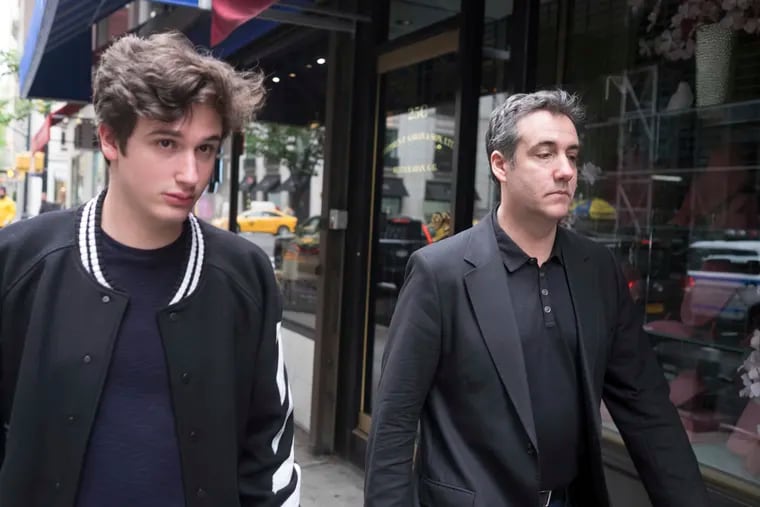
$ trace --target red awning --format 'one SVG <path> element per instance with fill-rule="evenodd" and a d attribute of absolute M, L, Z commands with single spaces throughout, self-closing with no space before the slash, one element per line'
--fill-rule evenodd
<path fill-rule="evenodd" d="M 241 2 L 238 0 L 215 0 L 212 2 L 211 33 L 210 40 L 211 46 L 216 46 L 229 36 L 235 29 L 264 11 L 278 0 L 249 0 L 245 2 Z"/>
<path fill-rule="evenodd" d="M 43 124 L 34 136 L 31 143 L 31 153 L 41 151 L 50 139 L 50 128 L 58 123 L 63 119 L 77 113 L 85 105 L 78 103 L 68 103 L 63 106 L 48 114 L 44 120 Z"/>

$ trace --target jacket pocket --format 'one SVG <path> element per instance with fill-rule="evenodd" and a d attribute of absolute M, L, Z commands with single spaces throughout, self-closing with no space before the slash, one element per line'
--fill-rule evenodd
<path fill-rule="evenodd" d="M 448 485 L 428 478 L 422 477 L 419 496 L 421 506 L 426 507 L 473 507 L 475 500 L 475 492 L 455 486 Z"/>

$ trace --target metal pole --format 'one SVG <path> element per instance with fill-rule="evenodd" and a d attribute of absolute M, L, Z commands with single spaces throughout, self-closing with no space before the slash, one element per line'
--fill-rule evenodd
<path fill-rule="evenodd" d="M 41 175 L 42 180 L 42 184 L 41 191 L 46 193 L 48 188 L 48 170 L 49 164 L 48 160 L 49 148 L 48 150 L 49 143 L 46 143 L 43 150 L 44 156 L 44 166 Z"/>
<path fill-rule="evenodd" d="M 230 201 L 228 223 L 228 229 L 233 232 L 238 232 L 237 222 L 239 185 L 239 163 L 243 150 L 244 138 L 242 132 L 233 132 L 231 142 L 231 149 L 230 184 Z"/>
<path fill-rule="evenodd" d="M 30 155 L 29 166 L 24 175 L 23 202 L 21 218 L 25 218 L 28 211 L 28 201 L 29 173 L 34 163 L 33 153 L 31 155 L 31 129 L 32 113 L 28 112 L 27 121 L 26 148 Z"/>

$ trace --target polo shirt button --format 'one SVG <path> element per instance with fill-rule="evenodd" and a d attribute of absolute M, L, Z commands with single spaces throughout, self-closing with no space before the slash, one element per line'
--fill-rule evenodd
<path fill-rule="evenodd" d="M 196 431 L 195 430 L 191 430 L 189 434 L 189 439 L 192 441 L 197 441 L 198 439 L 198 435 Z"/>
<path fill-rule="evenodd" d="M 70 415 L 67 417 L 67 421 L 70 423 L 72 423 L 76 421 L 76 416 L 74 415 Z"/>
<path fill-rule="evenodd" d="M 181 374 L 181 380 L 183 384 L 188 384 L 190 381 L 190 374 L 187 372 L 185 372 Z"/>
<path fill-rule="evenodd" d="M 91 363 L 92 359 L 90 355 L 89 354 L 85 354 L 87 355 L 83 356 L 83 359 L 82 359 L 85 364 L 87 364 Z"/>
<path fill-rule="evenodd" d="M 54 486 L 56 490 L 59 490 L 61 487 L 61 483 L 57 481 L 58 482 L 55 482 Z"/>
<path fill-rule="evenodd" d="M 207 495 L 206 491 L 202 488 L 198 488 L 197 492 L 196 493 L 198 498 L 205 498 Z"/>
<path fill-rule="evenodd" d="M 550 306 L 545 306 L 544 308 L 544 312 L 548 314 L 552 311 Z"/>
<path fill-rule="evenodd" d="M 108 295 L 103 295 L 101 299 L 102 302 L 106 304 L 110 302 L 110 296 Z"/>
<path fill-rule="evenodd" d="M 173 322 L 178 320 L 178 316 L 176 312 L 171 312 L 169 315 L 169 320 Z"/>
<path fill-rule="evenodd" d="M 541 292 L 541 294 L 545 296 L 549 294 L 549 291 L 546 289 L 542 289 Z"/>

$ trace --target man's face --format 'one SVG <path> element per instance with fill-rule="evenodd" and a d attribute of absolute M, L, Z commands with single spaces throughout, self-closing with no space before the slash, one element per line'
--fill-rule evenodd
<path fill-rule="evenodd" d="M 4 198 L 6 195 L 6 190 L 4 188 L 0 188 L 0 198 Z"/>
<path fill-rule="evenodd" d="M 491 161 L 494 173 L 501 183 L 503 192 L 509 207 L 531 215 L 557 221 L 568 214 L 577 183 L 577 169 L 576 164 L 579 151 L 579 141 L 576 129 L 572 121 L 567 116 L 546 111 L 537 111 L 522 118 L 517 123 L 519 138 L 513 161 L 507 160 L 497 151 L 492 154 Z"/>
<path fill-rule="evenodd" d="M 119 148 L 114 136 L 107 126 L 100 126 L 102 150 L 107 159 L 111 162 L 110 187 L 117 189 L 132 206 L 138 207 L 141 215 L 165 224 L 183 222 L 208 183 L 215 163 L 215 157 L 221 141 L 222 123 L 219 114 L 211 107 L 204 104 L 195 104 L 187 116 L 173 123 L 169 123 L 143 118 L 139 118 L 123 152 Z"/>

